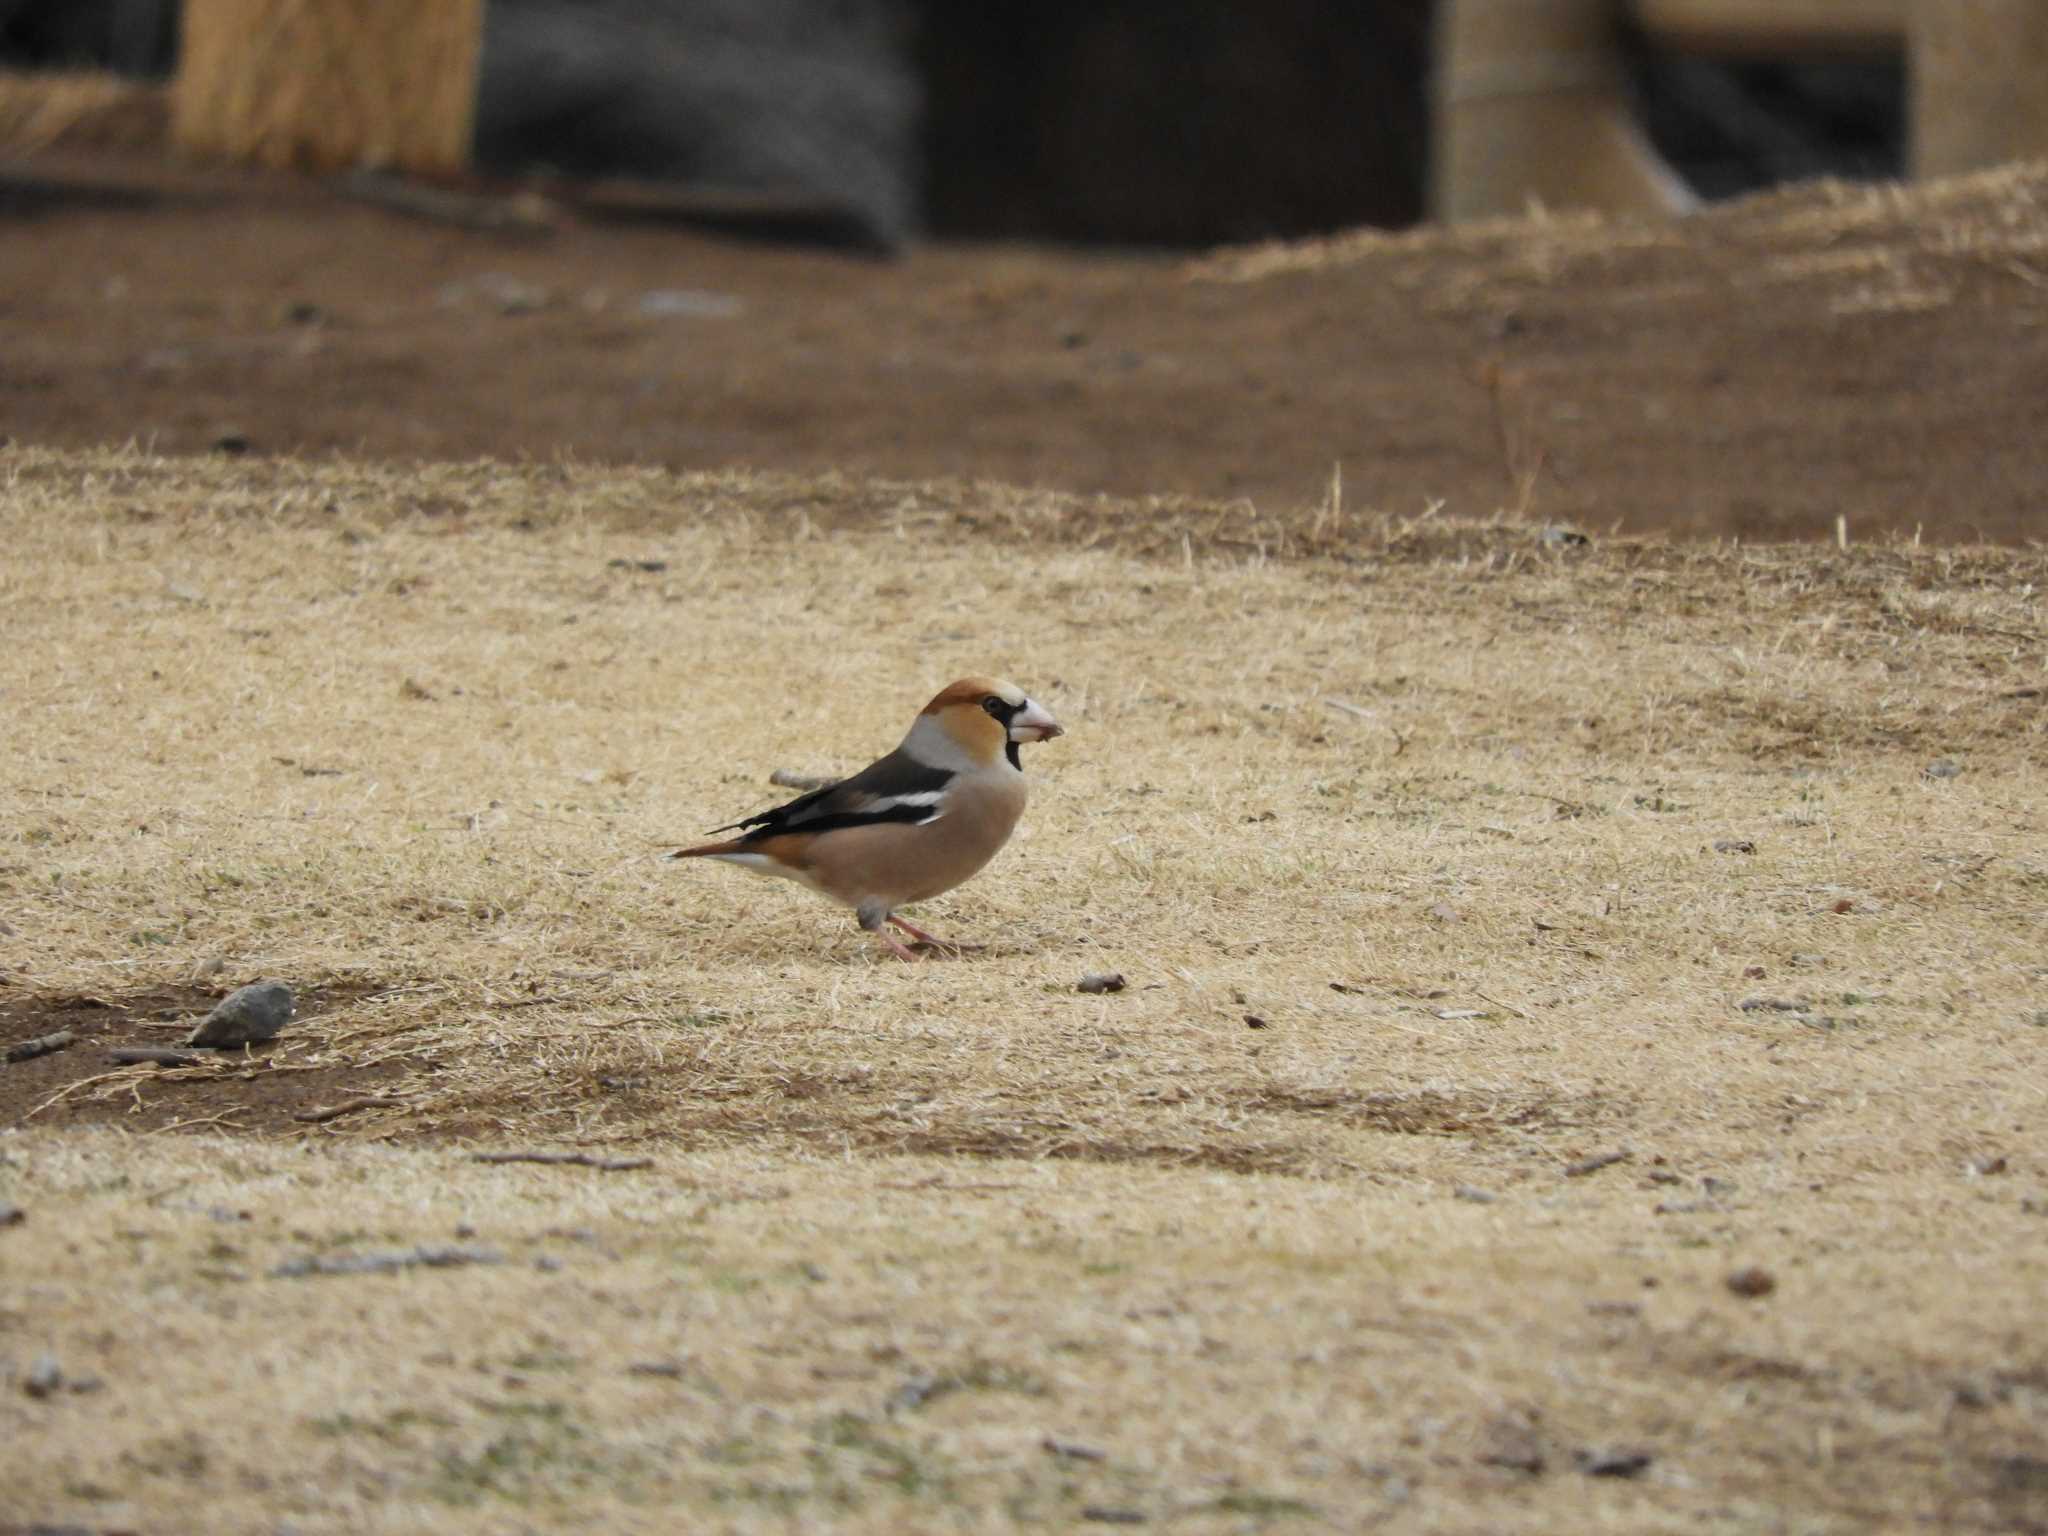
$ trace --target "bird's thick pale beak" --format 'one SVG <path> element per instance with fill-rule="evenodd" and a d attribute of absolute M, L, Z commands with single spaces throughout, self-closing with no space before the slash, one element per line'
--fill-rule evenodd
<path fill-rule="evenodd" d="M 1010 717 L 1008 737 L 1012 742 L 1045 741 L 1064 734 L 1063 729 L 1055 719 L 1039 705 L 1027 699 L 1025 706 Z"/>

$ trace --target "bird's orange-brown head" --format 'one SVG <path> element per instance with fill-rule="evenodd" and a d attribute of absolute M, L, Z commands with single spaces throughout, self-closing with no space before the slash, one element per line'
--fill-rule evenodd
<path fill-rule="evenodd" d="M 928 720 L 937 725 L 972 761 L 991 765 L 1006 756 L 1012 768 L 1021 768 L 1018 751 L 1020 743 L 1047 740 L 1065 733 L 1057 721 L 1013 683 L 990 677 L 964 677 L 939 692 L 921 713 L 920 723 Z"/>

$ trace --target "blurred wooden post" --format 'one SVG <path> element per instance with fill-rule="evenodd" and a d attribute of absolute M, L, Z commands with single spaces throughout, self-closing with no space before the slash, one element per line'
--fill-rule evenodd
<path fill-rule="evenodd" d="M 484 0 L 184 0 L 179 73 L 173 89 L 173 133 L 180 147 L 193 152 L 316 171 L 370 167 L 432 172 L 459 171 L 470 159 Z"/>
<path fill-rule="evenodd" d="M 2048 0 L 1915 0 L 1911 21 L 1911 170 L 1919 178 L 1963 173 L 2018 159 L 2048 156 Z"/>
<path fill-rule="evenodd" d="M 1616 211 L 1675 212 L 1694 206 L 1694 198 L 1660 160 L 1632 119 L 1625 94 L 1616 37 L 1619 0 L 1439 0 L 1433 104 L 1431 199 L 1433 216 L 1450 221 L 1522 213 L 1531 199 L 1553 207 L 1592 207 Z"/>
<path fill-rule="evenodd" d="M 1916 0 L 1634 0 L 1634 14 L 1639 25 L 1660 43 L 1680 49 L 1726 55 L 1772 56 L 1792 52 L 1866 52 L 1899 48 L 1907 30 L 1909 9 Z"/>

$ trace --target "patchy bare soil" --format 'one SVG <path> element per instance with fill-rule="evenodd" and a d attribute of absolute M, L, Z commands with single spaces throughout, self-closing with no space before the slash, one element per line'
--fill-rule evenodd
<path fill-rule="evenodd" d="M 229 988 L 161 987 L 134 994 L 19 995 L 0 988 L 0 1054 L 21 1043 L 68 1032 L 75 1041 L 60 1049 L 7 1063 L 0 1071 L 0 1127 L 110 1123 L 131 1131 L 226 1129 L 273 1134 L 303 1132 L 308 1122 L 297 1117 L 370 1094 L 406 1074 L 403 1062 L 325 1061 L 303 1041 L 305 1029 L 365 989 L 342 984 L 296 990 L 293 1023 L 285 1039 L 233 1050 L 200 1052 L 204 1065 L 125 1070 L 107 1056 L 115 1047 L 180 1048 L 198 1022 Z"/>
<path fill-rule="evenodd" d="M 0 436 L 78 448 L 131 441 L 186 453 L 226 440 L 262 453 L 340 452 L 387 459 L 505 458 L 973 479 L 1072 491 L 1249 499 L 1270 517 L 1322 502 L 1338 465 L 1349 505 L 1392 513 L 1487 517 L 1502 505 L 1592 527 L 1768 538 L 1903 533 L 1944 540 L 2048 538 L 2048 436 L 2038 425 L 2048 372 L 2048 170 L 2038 167 L 1912 190 L 1813 186 L 1666 225 L 1552 218 L 1441 234 L 1353 239 L 1203 260 L 1006 248 L 928 247 L 893 265 L 689 232 L 628 200 L 555 207 L 544 224 L 494 232 L 424 221 L 313 185 L 73 154 L 27 158 L 0 192 Z"/>

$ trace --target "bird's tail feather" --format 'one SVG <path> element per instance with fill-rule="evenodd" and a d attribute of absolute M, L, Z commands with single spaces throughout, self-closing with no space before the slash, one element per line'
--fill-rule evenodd
<path fill-rule="evenodd" d="M 725 840 L 676 849 L 665 855 L 669 859 L 679 859 L 708 856 L 714 856 L 738 851 L 741 847 L 740 840 Z"/>

